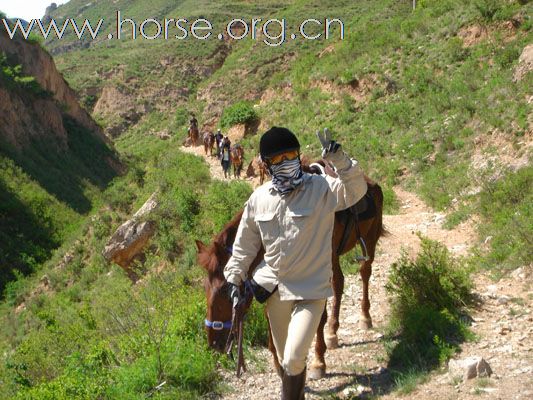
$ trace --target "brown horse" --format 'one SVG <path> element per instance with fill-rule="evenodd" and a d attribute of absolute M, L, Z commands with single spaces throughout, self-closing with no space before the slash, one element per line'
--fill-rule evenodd
<path fill-rule="evenodd" d="M 213 154 L 213 150 L 215 142 L 215 137 L 213 133 L 211 132 L 205 132 L 203 135 L 203 140 L 204 148 L 206 156 L 209 154 L 211 157 Z"/>
<path fill-rule="evenodd" d="M 264 183 L 266 172 L 265 166 L 261 160 L 260 156 L 257 156 L 250 162 L 246 172 L 247 177 L 255 177 L 259 174 L 260 182 L 260 186 Z"/>
<path fill-rule="evenodd" d="M 348 234 L 344 235 L 345 226 L 350 224 L 340 216 L 343 211 L 336 213 L 332 244 L 332 267 L 333 271 L 332 282 L 334 294 L 332 315 L 328 318 L 326 306 L 317 331 L 314 362 L 308 372 L 311 379 L 319 379 L 325 375 L 326 367 L 325 361 L 326 341 L 324 335 L 324 327 L 328 321 L 328 330 L 326 336 L 328 347 L 333 348 L 338 346 L 337 333 L 339 325 L 339 316 L 341 300 L 344 286 L 344 277 L 340 267 L 339 256 L 353 249 L 361 237 L 366 245 L 366 258 L 360 261 L 360 273 L 363 283 L 363 297 L 361 305 L 360 326 L 367 329 L 372 327 L 372 320 L 369 312 L 370 306 L 368 295 L 368 286 L 377 243 L 379 238 L 386 233 L 382 223 L 383 194 L 379 185 L 366 177 L 368 185 L 367 193 L 373 204 L 375 212 L 370 218 L 356 221 Z M 232 219 L 214 239 L 210 245 L 206 245 L 199 241 L 195 241 L 198 249 L 197 262 L 208 272 L 204 282 L 207 300 L 207 306 L 206 327 L 209 346 L 218 351 L 222 351 L 226 342 L 231 324 L 232 308 L 227 291 L 228 285 L 223 274 L 223 270 L 231 254 L 231 250 L 242 214 L 242 210 Z M 272 353 L 276 372 L 281 373 L 281 368 L 269 329 L 269 349 Z M 263 258 L 265 249 L 261 249 L 249 269 L 248 277 Z M 344 246 L 340 250 L 340 244 L 344 241 Z M 309 172 L 309 167 L 304 168 Z"/>
<path fill-rule="evenodd" d="M 189 128 L 188 132 L 188 136 L 190 139 L 192 146 L 196 147 L 198 145 L 199 135 L 199 131 L 197 126 L 195 125 L 191 125 Z"/>
<path fill-rule="evenodd" d="M 239 177 L 240 179 L 240 174 L 243 166 L 244 158 L 244 151 L 243 147 L 239 144 L 235 144 L 235 145 L 231 147 L 231 151 L 230 153 L 231 159 L 231 163 L 233 166 L 234 177 L 236 178 Z"/>

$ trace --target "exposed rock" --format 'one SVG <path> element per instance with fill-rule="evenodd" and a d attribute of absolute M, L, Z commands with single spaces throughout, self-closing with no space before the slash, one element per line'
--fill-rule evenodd
<path fill-rule="evenodd" d="M 479 43 L 487 38 L 488 34 L 487 28 L 478 24 L 475 25 L 464 27 L 459 30 L 458 35 L 463 41 L 463 45 L 466 47 L 470 47 Z"/>
<path fill-rule="evenodd" d="M 4 53 L 17 64 L 22 65 L 22 71 L 25 75 L 33 76 L 42 88 L 51 93 L 56 103 L 62 105 L 62 109 L 57 112 L 51 110 L 52 105 L 46 103 L 47 100 L 43 100 L 40 105 L 33 108 L 40 113 L 50 122 L 50 127 L 45 132 L 53 132 L 61 138 L 64 134 L 64 129 L 58 129 L 58 116 L 64 113 L 102 140 L 110 143 L 103 133 L 101 129 L 78 102 L 76 94 L 69 86 L 63 77 L 58 71 L 51 56 L 38 45 L 30 43 L 17 35 L 12 40 L 4 30 L 0 30 L 0 51 Z M 24 116 L 21 110 L 22 102 L 16 104 L 18 100 L 11 96 L 4 97 L 5 93 L 0 96 L 13 101 L 3 102 L 3 113 L 6 108 L 10 108 L 17 119 L 5 122 L 6 129 L 12 129 L 11 136 L 15 138 L 16 146 L 21 148 L 30 130 L 25 123 L 21 120 Z"/>
<path fill-rule="evenodd" d="M 119 120 L 112 124 L 106 129 L 106 133 L 112 137 L 117 137 L 130 126 L 138 122 L 144 114 L 146 114 L 151 108 L 145 103 L 141 104 L 137 104 L 136 99 L 132 91 L 124 86 L 109 85 L 104 88 L 94 108 L 93 113 L 104 118 L 119 118 Z"/>
<path fill-rule="evenodd" d="M 519 58 L 519 61 L 514 73 L 513 77 L 514 81 L 521 81 L 529 71 L 533 70 L 533 44 L 528 44 L 523 50 Z"/>
<path fill-rule="evenodd" d="M 245 135 L 246 127 L 244 124 L 237 124 L 232 127 L 228 130 L 227 135 L 233 144 L 238 142 L 242 140 L 243 139 Z"/>
<path fill-rule="evenodd" d="M 51 22 L 52 18 L 51 14 L 56 10 L 57 10 L 58 7 L 56 3 L 52 3 L 46 8 L 44 16 L 41 19 L 43 24 L 47 24 Z"/>
<path fill-rule="evenodd" d="M 45 13 L 45 15 L 49 15 L 53 12 L 58 8 L 57 4 L 54 2 L 53 2 L 46 8 Z"/>
<path fill-rule="evenodd" d="M 124 269 L 130 278 L 134 282 L 138 280 L 138 273 L 132 269 L 131 265 L 134 260 L 142 260 L 143 256 L 143 250 L 155 232 L 156 223 L 149 220 L 140 220 L 147 216 L 158 207 L 155 192 L 134 215 L 131 219 L 122 224 L 112 236 L 104 248 L 103 255 L 108 261 L 113 261 Z"/>
<path fill-rule="evenodd" d="M 332 104 L 340 104 L 344 95 L 351 97 L 356 103 L 365 103 L 369 101 L 372 90 L 380 84 L 376 76 L 370 75 L 360 79 L 354 79 L 344 85 L 341 85 L 326 79 L 321 79 L 311 83 L 311 87 L 320 89 L 323 92 L 330 94 L 332 99 Z M 387 91 L 388 84 L 386 85 L 381 85 Z"/>
<path fill-rule="evenodd" d="M 450 360 L 448 364 L 449 372 L 451 376 L 462 376 L 463 381 L 478 377 L 487 377 L 492 375 L 492 370 L 488 362 L 481 357 L 476 356 L 460 360 Z"/>
<path fill-rule="evenodd" d="M 156 133 L 156 136 L 162 140 L 167 140 L 171 138 L 171 136 L 167 129 L 163 131 Z"/>

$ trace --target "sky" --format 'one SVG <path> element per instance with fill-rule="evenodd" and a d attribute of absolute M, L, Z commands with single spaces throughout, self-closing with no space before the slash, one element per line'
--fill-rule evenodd
<path fill-rule="evenodd" d="M 43 17 L 46 9 L 50 4 L 54 2 L 58 5 L 68 2 L 70 0 L 0 0 L 0 11 L 4 12 L 9 18 L 19 18 L 27 20 L 36 19 Z"/>

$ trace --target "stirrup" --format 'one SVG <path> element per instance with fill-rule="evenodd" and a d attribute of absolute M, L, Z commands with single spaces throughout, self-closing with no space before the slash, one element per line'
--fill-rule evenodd
<path fill-rule="evenodd" d="M 359 262 L 363 261 L 367 261 L 371 258 L 367 256 L 369 255 L 368 254 L 366 244 L 363 238 L 361 237 L 359 238 L 359 242 L 360 242 L 363 254 L 362 256 L 358 255 L 356 257 L 356 261 Z"/>

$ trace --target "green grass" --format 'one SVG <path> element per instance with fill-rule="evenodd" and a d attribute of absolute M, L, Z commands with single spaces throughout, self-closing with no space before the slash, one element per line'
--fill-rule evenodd
<path fill-rule="evenodd" d="M 525 265 L 532 260 L 531 243 L 533 221 L 532 210 L 533 192 L 532 188 L 533 180 L 533 168 L 529 166 L 515 172 L 509 171 L 498 180 L 486 183 L 480 197 L 479 204 L 479 209 L 485 223 L 478 226 L 482 238 L 493 236 L 489 243 L 490 251 L 480 257 L 479 261 L 481 266 L 494 271 L 508 271 L 519 266 Z"/>

